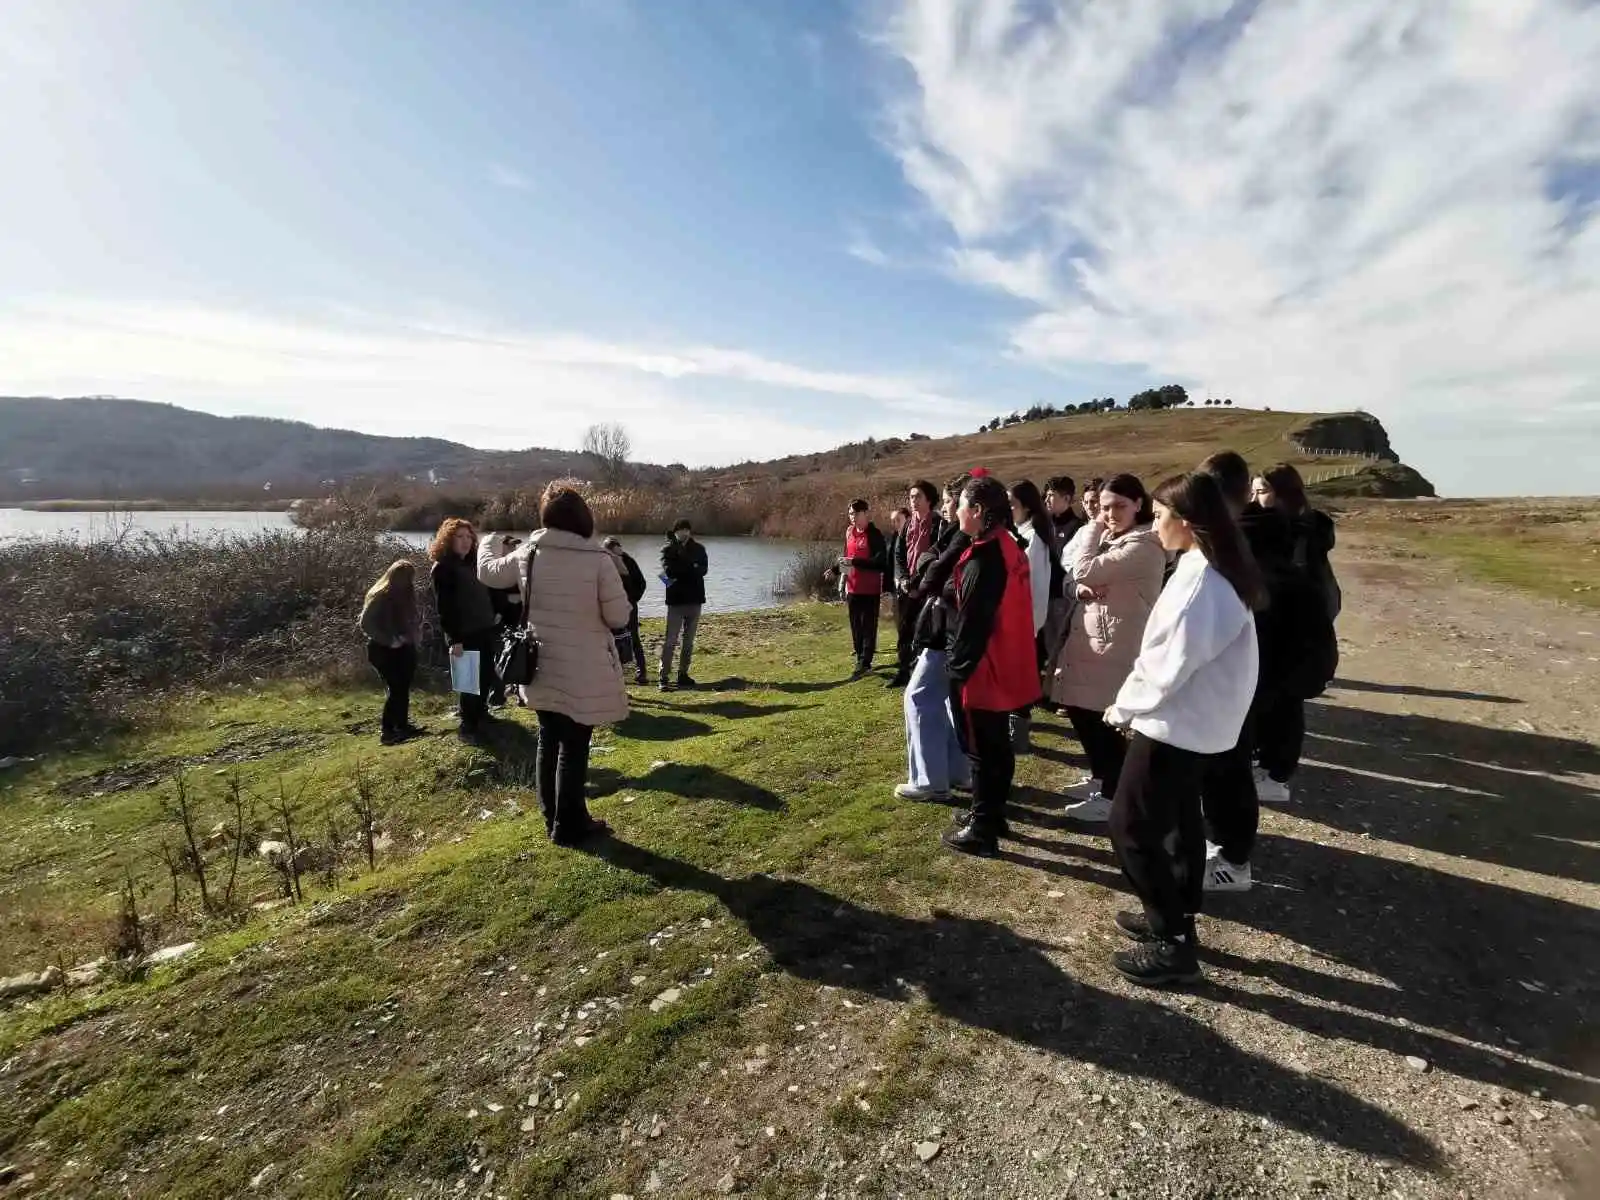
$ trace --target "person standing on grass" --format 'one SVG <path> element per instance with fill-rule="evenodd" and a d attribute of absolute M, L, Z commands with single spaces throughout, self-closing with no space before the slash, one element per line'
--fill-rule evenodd
<path fill-rule="evenodd" d="M 892 598 L 892 616 L 896 631 L 896 670 L 888 685 L 891 689 L 904 687 L 909 677 L 904 668 L 906 656 L 909 652 L 905 597 L 904 592 L 909 580 L 906 558 L 905 535 L 911 520 L 911 510 L 903 505 L 893 511 L 890 518 L 892 531 L 888 539 L 888 567 L 886 587 Z"/>
<path fill-rule="evenodd" d="M 973 788 L 973 806 L 943 838 L 944 844 L 957 851 L 985 856 L 998 854 L 998 839 L 1008 832 L 1006 813 L 1016 764 L 1010 729 L 1011 715 L 1034 704 L 1040 693 L 1035 653 L 1032 589 L 1026 555 L 1008 528 L 1012 510 L 1006 488 L 997 480 L 987 476 L 971 480 L 963 490 L 957 516 L 961 530 L 972 541 L 956 563 L 957 605 L 950 639 L 949 672 L 958 706 L 956 718 L 965 724 Z"/>
<path fill-rule="evenodd" d="M 1065 709 L 1089 762 L 1090 773 L 1068 789 L 1067 818 L 1097 825 L 1108 820 L 1126 749 L 1126 742 L 1102 717 L 1136 658 L 1146 622 L 1162 586 L 1167 556 L 1150 524 L 1153 519 L 1150 498 L 1138 477 L 1121 473 L 1106 481 L 1100 494 L 1097 518 L 1085 527 L 1077 556 L 1070 568 L 1079 602 L 1052 682 L 1052 699 Z"/>
<path fill-rule="evenodd" d="M 631 650 L 635 672 L 635 683 L 642 686 L 647 682 L 647 666 L 639 626 L 639 604 L 647 590 L 647 582 L 636 560 L 625 552 L 621 542 L 616 537 L 607 537 L 602 544 L 616 562 L 631 609 L 626 629 L 631 641 Z"/>
<path fill-rule="evenodd" d="M 523 612 L 519 593 L 516 588 L 506 589 L 490 589 L 490 595 L 498 625 L 497 634 L 502 640 L 506 632 L 520 627 L 523 623 Z M 499 537 L 497 544 L 498 553 L 503 554 L 511 552 L 521 545 L 521 540 L 510 533 Z M 494 690 L 487 699 L 491 708 L 504 706 L 507 699 L 503 683 L 497 677 Z M 497 640 L 496 656 L 498 660 L 499 644 Z"/>
<path fill-rule="evenodd" d="M 947 801 L 952 790 L 971 790 L 970 764 L 957 723 L 948 669 L 949 637 L 957 604 L 955 566 L 972 542 L 955 521 L 960 495 L 969 478 L 962 476 L 948 486 L 936 541 L 917 553 L 907 595 L 919 608 L 913 638 L 918 655 L 903 698 L 907 740 L 908 780 L 893 790 L 900 799 Z M 925 500 L 921 482 L 912 491 Z"/>
<path fill-rule="evenodd" d="M 1251 859 L 1258 829 L 1260 803 L 1289 803 L 1289 781 L 1298 765 L 1304 736 L 1304 697 L 1318 694 L 1332 676 L 1338 649 L 1321 594 L 1306 571 L 1295 564 L 1292 525 L 1281 510 L 1249 502 L 1251 475 L 1244 458 L 1231 450 L 1209 457 L 1200 469 L 1214 479 L 1262 577 L 1269 605 L 1256 617 L 1259 671 L 1251 708 L 1233 749 L 1210 762 L 1203 787 L 1203 804 L 1208 840 L 1205 886 L 1209 892 L 1245 892 L 1253 886 Z M 1253 765 L 1259 750 L 1263 765 Z"/>
<path fill-rule="evenodd" d="M 839 561 L 840 568 L 846 572 L 847 603 L 856 667 L 850 679 L 859 680 L 871 671 L 875 655 L 881 602 L 888 562 L 887 542 L 870 518 L 869 506 L 863 498 L 851 502 L 848 514 L 850 522 L 846 535 L 845 552 Z"/>
<path fill-rule="evenodd" d="M 1180 555 L 1175 572 L 1148 619 L 1137 659 L 1105 715 L 1108 725 L 1132 732 L 1111 815 L 1112 846 L 1122 870 L 1142 904 L 1142 910 L 1117 913 L 1116 927 L 1138 945 L 1113 956 L 1113 966 L 1132 982 L 1149 985 L 1193 982 L 1200 978 L 1195 917 L 1202 907 L 1205 849 L 1201 794 L 1209 763 L 1235 746 L 1254 695 L 1258 665 L 1253 613 L 1267 602 L 1261 578 L 1215 479 L 1200 471 L 1165 482 L 1155 493 L 1156 532 L 1164 548 Z"/>
<path fill-rule="evenodd" d="M 521 549 L 497 558 L 486 545 L 477 566 L 479 576 L 489 586 L 522 588 L 528 627 L 539 644 L 537 669 L 532 682 L 523 687 L 524 701 L 538 716 L 537 789 L 549 837 L 558 845 L 571 846 L 607 832 L 607 824 L 590 816 L 584 796 L 594 727 L 623 721 L 629 713 L 628 697 L 612 631 L 627 625 L 632 608 L 615 560 L 594 538 L 594 517 L 575 485 L 559 481 L 548 486 L 539 502 L 541 527 Z"/>
<path fill-rule="evenodd" d="M 495 612 L 489 588 L 479 579 L 475 564 L 478 547 L 477 533 L 469 521 L 451 517 L 442 523 L 427 551 L 432 564 L 430 576 L 435 595 L 440 624 L 452 657 L 460 657 L 465 651 L 479 652 L 479 693 L 458 693 L 459 734 L 468 739 L 478 736 L 489 717 L 488 699 L 498 688 L 494 659 L 499 639 Z"/>
<path fill-rule="evenodd" d="M 660 666 L 659 687 L 664 693 L 675 688 L 693 689 L 696 685 L 690 673 L 696 634 L 706 599 L 705 579 L 708 573 L 708 557 L 704 547 L 694 538 L 691 522 L 685 518 L 676 522 L 661 551 L 661 577 L 666 587 L 667 625 Z M 675 685 L 672 676 L 674 655 L 681 641 L 682 647 Z"/>
<path fill-rule="evenodd" d="M 1022 480 L 1009 489 L 1012 521 L 1028 561 L 1033 604 L 1037 666 L 1043 680 L 1046 662 L 1045 628 L 1050 612 L 1050 587 L 1055 556 L 1053 548 L 1054 528 L 1047 507 L 1037 486 L 1028 480 Z M 1017 754 L 1027 753 L 1030 748 L 1032 706 L 1015 714 L 1012 723 L 1013 744 Z"/>
<path fill-rule="evenodd" d="M 1064 557 L 1067 547 L 1086 521 L 1078 499 L 1075 482 L 1070 476 L 1061 475 L 1048 479 L 1044 494 L 1045 506 L 1051 517 L 1052 532 L 1049 589 L 1050 602 L 1044 631 L 1045 667 L 1047 674 L 1057 658 L 1066 635 L 1071 610 Z"/>
<path fill-rule="evenodd" d="M 909 519 L 900 536 L 893 555 L 896 578 L 905 582 L 897 591 L 896 617 L 897 631 L 897 671 L 890 686 L 906 686 L 918 658 L 916 631 L 925 606 L 925 601 L 910 593 L 909 586 L 924 555 L 940 541 L 947 520 L 938 512 L 939 493 L 934 484 L 920 479 L 909 488 Z"/>
<path fill-rule="evenodd" d="M 410 690 L 415 675 L 420 634 L 420 620 L 415 595 L 415 566 L 411 561 L 402 559 L 393 563 L 366 593 L 358 625 L 368 639 L 367 658 L 385 685 L 387 693 L 382 712 L 380 741 L 385 745 L 394 745 L 426 732 L 409 721 Z"/>

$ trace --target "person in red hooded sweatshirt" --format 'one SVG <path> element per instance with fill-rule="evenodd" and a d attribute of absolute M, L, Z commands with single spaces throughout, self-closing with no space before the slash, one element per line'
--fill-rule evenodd
<path fill-rule="evenodd" d="M 888 544 L 877 526 L 870 521 L 868 503 L 863 499 L 857 499 L 850 505 L 845 554 L 839 561 L 840 568 L 846 572 L 847 605 L 856 664 L 851 680 L 861 679 L 871 671 L 875 656 L 882 595 L 885 589 L 885 576 L 889 566 Z"/>
<path fill-rule="evenodd" d="M 1032 589 L 1027 556 L 1010 532 L 1011 506 L 1007 487 L 986 473 L 973 479 L 964 487 L 956 516 L 961 528 L 973 541 L 957 564 L 957 608 L 952 629 L 948 667 L 957 719 L 963 723 L 973 779 L 973 805 L 943 837 L 944 843 L 956 851 L 985 856 L 998 854 L 998 839 L 1007 832 L 1006 811 L 1016 765 L 1010 731 L 1010 715 L 1031 706 L 1041 695 L 1036 653 Z"/>

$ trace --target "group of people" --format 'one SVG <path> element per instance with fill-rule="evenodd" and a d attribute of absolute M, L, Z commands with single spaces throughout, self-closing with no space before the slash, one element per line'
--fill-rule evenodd
<path fill-rule="evenodd" d="M 1253 479 L 1243 457 L 1227 451 L 1150 492 L 1131 474 L 1092 479 L 1080 495 L 1068 476 L 1004 486 L 980 469 L 956 478 L 944 487 L 942 513 L 931 508 L 939 490 L 922 480 L 912 486 L 886 557 L 856 552 L 873 530 L 855 506 L 844 565 L 856 577 L 878 570 L 891 580 L 901 644 L 892 685 L 903 685 L 908 777 L 894 792 L 902 799 L 949 801 L 956 792 L 971 798 L 943 839 L 955 851 L 993 856 L 1008 833 L 1007 810 L 1017 754 L 1027 749 L 1030 713 L 1047 704 L 1069 720 L 1091 769 L 1068 793 L 1067 818 L 1108 828 L 1119 861 L 1144 909 L 1118 915 L 1117 927 L 1139 944 L 1115 961 L 1136 982 L 1192 981 L 1199 974 L 1194 923 L 1204 892 L 1247 892 L 1261 801 L 1287 803 L 1304 736 L 1304 702 L 1324 690 L 1336 669 L 1339 590 L 1328 559 L 1335 539 L 1331 519 L 1311 507 L 1296 469 L 1279 464 Z M 871 644 L 856 633 L 858 676 L 870 668 Z M 876 582 L 869 577 L 852 594 L 873 595 Z M 853 633 L 867 624 L 852 611 Z"/>
<path fill-rule="evenodd" d="M 1139 983 L 1186 981 L 1199 976 L 1194 919 L 1205 891 L 1247 891 L 1261 800 L 1287 802 L 1304 735 L 1304 700 L 1320 693 L 1334 673 L 1339 592 L 1328 562 L 1334 526 L 1309 505 L 1298 473 L 1280 465 L 1253 479 L 1241 456 L 1225 452 L 1150 492 L 1131 474 L 1092 479 L 1080 493 L 1066 476 L 1007 486 L 979 467 L 938 488 L 918 480 L 885 539 L 862 499 L 851 503 L 841 571 L 859 680 L 872 670 L 884 595 L 892 595 L 896 637 L 894 686 L 903 686 L 908 778 L 894 793 L 904 800 L 970 800 L 943 838 L 957 852 L 994 856 L 1004 838 L 1017 754 L 1028 749 L 1031 714 L 1042 705 L 1068 717 L 1091 769 L 1070 791 L 1066 814 L 1077 822 L 1108 826 L 1117 857 L 1143 907 L 1117 916 L 1117 927 L 1138 944 L 1114 959 L 1119 970 Z M 479 689 L 459 695 L 460 733 L 476 738 L 503 692 L 493 665 L 507 630 L 527 630 L 536 664 L 518 696 L 538 717 L 537 791 L 551 839 L 572 846 L 607 829 L 587 811 L 584 792 L 593 729 L 628 715 L 626 671 L 648 682 L 637 608 L 649 586 L 638 564 L 614 537 L 596 541 L 593 514 L 575 486 L 557 482 L 540 499 L 540 529 L 528 538 L 479 534 L 466 519 L 446 519 L 428 549 L 439 623 L 451 655 L 479 654 Z M 387 686 L 381 737 L 390 744 L 418 735 L 408 708 L 421 634 L 412 562 L 394 563 L 367 594 L 360 621 L 372 664 Z M 668 615 L 658 686 L 689 689 L 695 636 L 706 597 L 707 554 L 687 521 L 679 521 L 659 554 Z"/>

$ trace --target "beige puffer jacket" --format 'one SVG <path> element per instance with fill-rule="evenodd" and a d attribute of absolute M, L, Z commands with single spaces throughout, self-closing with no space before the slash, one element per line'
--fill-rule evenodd
<path fill-rule="evenodd" d="M 509 555 L 496 556 L 499 535 L 486 536 L 480 543 L 477 575 L 489 588 L 519 587 L 530 624 L 540 642 L 538 671 L 533 683 L 522 690 L 529 708 L 560 713 L 583 725 L 596 726 L 619 722 L 627 717 L 630 705 L 611 630 L 627 626 L 632 610 L 614 559 L 598 542 L 559 530 L 540 530 Z M 525 593 L 530 558 L 536 549 L 530 596 Z"/>
<path fill-rule="evenodd" d="M 1051 687 L 1051 698 L 1056 704 L 1099 712 L 1111 705 L 1138 656 L 1147 620 L 1162 588 L 1167 556 L 1151 525 L 1139 525 L 1121 536 L 1109 537 L 1097 521 L 1085 533 L 1076 562 L 1070 565 L 1077 583 L 1098 590 L 1100 597 L 1078 603 Z"/>

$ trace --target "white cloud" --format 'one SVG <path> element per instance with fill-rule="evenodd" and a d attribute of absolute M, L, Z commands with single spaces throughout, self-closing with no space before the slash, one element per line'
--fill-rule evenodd
<path fill-rule="evenodd" d="M 846 254 L 870 265 L 882 267 L 889 266 L 891 261 L 887 253 L 883 250 L 860 228 L 850 228 L 849 239 L 846 246 Z"/>
<path fill-rule="evenodd" d="M 1275 407 L 1354 407 L 1442 423 L 1505 413 L 1581 413 L 1600 396 L 1600 219 L 1583 219 L 1547 189 L 1553 164 L 1576 162 L 1592 189 L 1600 171 L 1600 7 L 1575 0 L 1293 0 L 1251 7 L 1215 0 L 1136 4 L 1002 0 L 901 0 L 879 40 L 909 67 L 912 82 L 891 105 L 891 141 L 907 177 L 955 235 L 949 258 L 960 277 L 1005 290 L 1043 309 L 1014 330 L 1013 351 L 1035 363 L 1121 363 Z"/>
<path fill-rule="evenodd" d="M 906 376 L 824 370 L 725 347 L 615 343 L 573 334 L 494 330 L 464 322 L 406 322 L 346 312 L 334 319 L 312 321 L 215 310 L 123 308 L 68 300 L 0 308 L 0 394 L 113 394 L 185 404 L 215 412 L 273 415 L 380 433 L 443 436 L 482 445 L 576 447 L 586 425 L 601 419 L 627 423 L 639 454 L 661 462 L 722 463 L 825 448 L 864 436 L 907 432 L 909 414 L 963 428 L 976 419 L 980 408 Z M 850 401 L 849 428 L 831 428 L 825 413 L 794 403 L 796 394 Z M 743 387 L 735 406 L 714 404 L 697 392 L 696 382 Z"/>
<path fill-rule="evenodd" d="M 500 187 L 515 191 L 530 192 L 534 191 L 534 184 L 528 176 L 512 167 L 499 163 L 494 163 L 489 166 L 488 177 L 491 182 Z"/>

